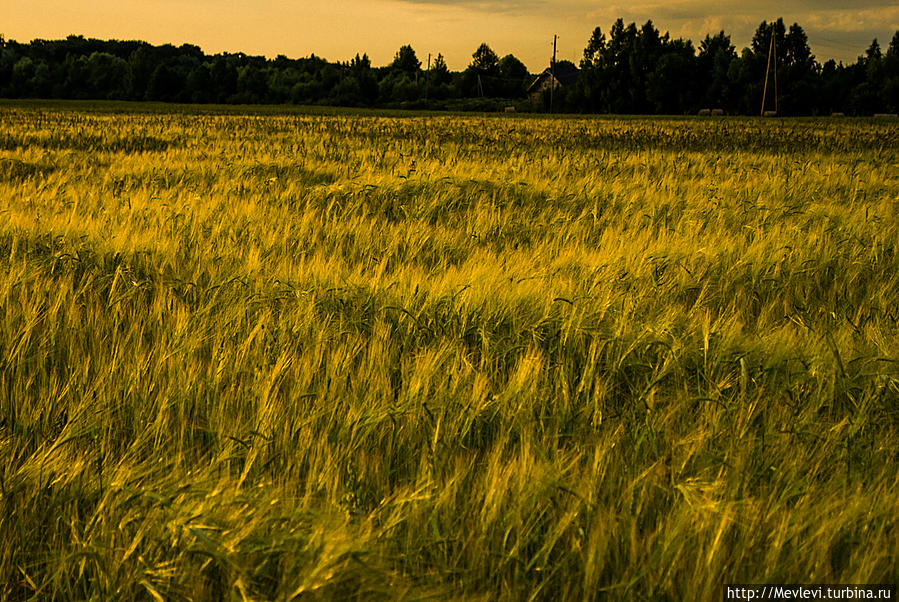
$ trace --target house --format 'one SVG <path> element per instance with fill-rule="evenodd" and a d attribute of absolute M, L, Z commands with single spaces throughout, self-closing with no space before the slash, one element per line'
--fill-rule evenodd
<path fill-rule="evenodd" d="M 526 90 L 529 97 L 539 97 L 543 92 L 552 89 L 565 88 L 573 85 L 577 82 L 579 74 L 579 70 L 571 63 L 567 61 L 561 61 L 556 63 L 555 70 L 550 67 L 543 71 Z"/>

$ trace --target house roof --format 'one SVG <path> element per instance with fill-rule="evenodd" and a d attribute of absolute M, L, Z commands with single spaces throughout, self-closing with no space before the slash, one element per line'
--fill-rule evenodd
<path fill-rule="evenodd" d="M 571 66 L 562 63 L 556 65 L 555 74 L 555 79 L 561 87 L 567 87 L 576 83 L 579 75 L 579 71 L 576 67 L 572 68 Z M 551 67 L 544 70 L 534 81 L 529 87 L 527 92 L 530 93 L 540 88 L 543 82 L 544 82 L 553 75 Z"/>

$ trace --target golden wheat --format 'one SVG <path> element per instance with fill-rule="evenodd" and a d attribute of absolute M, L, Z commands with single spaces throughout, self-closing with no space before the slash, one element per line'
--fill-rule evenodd
<path fill-rule="evenodd" d="M 899 132 L 869 121 L 643 120 L 352 114 L 185 112 L 117 106 L 7 104 L 0 107 L 0 529 L 0 599 L 714 599 L 725 582 L 897 582 L 899 450 Z"/>

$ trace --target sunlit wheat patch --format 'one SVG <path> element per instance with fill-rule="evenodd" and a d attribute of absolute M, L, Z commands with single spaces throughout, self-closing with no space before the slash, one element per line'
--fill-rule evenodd
<path fill-rule="evenodd" d="M 79 114 L 77 133 L 68 110 L 4 106 L 0 121 L 0 554 L 0 599 L 638 599 L 712 599 L 725 582 L 873 583 L 895 581 L 899 506 L 899 294 L 898 131 L 866 121 L 643 120 L 289 115 Z"/>

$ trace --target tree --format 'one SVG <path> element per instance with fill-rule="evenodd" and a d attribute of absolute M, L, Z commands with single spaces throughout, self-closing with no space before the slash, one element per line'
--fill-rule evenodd
<path fill-rule="evenodd" d="M 596 27 L 593 31 L 584 52 L 584 57 L 581 63 L 581 68 L 586 69 L 592 67 L 600 67 L 606 48 L 606 38 L 600 27 Z"/>
<path fill-rule="evenodd" d="M 615 113 L 630 113 L 639 112 L 634 99 L 640 93 L 633 87 L 636 47 L 638 32 L 637 27 L 633 22 L 626 26 L 620 17 L 612 26 L 606 50 L 605 66 L 608 71 L 605 78 L 607 106 L 607 111 Z"/>
<path fill-rule="evenodd" d="M 856 68 L 860 81 L 853 89 L 851 104 L 854 112 L 861 114 L 871 114 L 883 110 L 883 104 L 882 92 L 886 85 L 884 74 L 884 57 L 876 37 L 866 51 L 864 56 L 859 57 Z"/>
<path fill-rule="evenodd" d="M 91 92 L 91 96 L 95 98 L 102 98 L 117 99 L 124 98 L 126 94 L 126 83 L 128 71 L 128 64 L 125 60 L 105 52 L 94 52 L 89 56 L 87 65 L 88 73 L 87 84 Z"/>
<path fill-rule="evenodd" d="M 776 22 L 769 23 L 763 20 L 758 27 L 752 39 L 751 46 L 752 53 L 757 57 L 767 59 L 771 41 L 772 27 L 774 31 L 774 38 L 776 49 L 783 49 L 786 35 L 786 29 L 782 18 L 778 18 Z M 778 50 L 778 62 L 784 61 L 784 53 L 780 50 Z"/>
<path fill-rule="evenodd" d="M 351 70 L 358 72 L 363 71 L 367 71 L 371 69 L 371 62 L 366 52 L 361 56 L 357 53 L 350 63 Z"/>
<path fill-rule="evenodd" d="M 888 48 L 887 55 L 892 57 L 899 58 L 899 29 L 894 34 L 892 38 Z"/>
<path fill-rule="evenodd" d="M 784 55 L 785 63 L 789 65 L 796 65 L 810 68 L 814 62 L 814 56 L 812 55 L 807 36 L 801 26 L 793 22 L 784 38 Z"/>
<path fill-rule="evenodd" d="M 10 85 L 13 73 L 13 68 L 17 60 L 16 53 L 10 48 L 5 48 L 6 44 L 4 41 L 4 47 L 0 49 L 0 94 L 6 95 L 10 94 L 7 88 Z"/>
<path fill-rule="evenodd" d="M 472 61 L 456 81 L 459 95 L 468 97 L 485 96 L 497 96 L 503 94 L 501 80 L 496 79 L 499 75 L 499 59 L 497 55 L 486 43 L 482 43 L 472 55 Z"/>
<path fill-rule="evenodd" d="M 865 56 L 866 61 L 870 62 L 873 61 L 878 61 L 883 57 L 882 52 L 879 44 L 877 38 L 874 38 L 870 46 L 866 51 Z"/>
<path fill-rule="evenodd" d="M 151 75 L 147 86 L 146 99 L 168 102 L 176 101 L 183 86 L 182 81 L 178 73 L 164 63 L 160 63 L 154 70 Z"/>
<path fill-rule="evenodd" d="M 416 105 L 425 99 L 472 96 L 510 97 L 519 95 L 530 78 L 523 63 L 510 53 L 500 59 L 487 43 L 479 45 L 464 73 L 450 73 L 443 56 L 438 54 L 426 81 L 421 77 L 422 66 L 410 44 L 400 47 L 389 67 L 373 68 L 368 55 L 358 54 L 349 62 L 334 64 L 315 56 L 293 59 L 280 55 L 273 60 L 238 53 L 209 56 L 194 44 L 156 46 L 140 41 L 101 40 L 72 35 L 62 40 L 36 40 L 24 45 L 0 36 L 0 97 L 121 98 L 198 102 L 301 102 L 350 104 L 399 103 Z M 803 28 L 797 22 L 786 28 L 782 19 L 760 23 L 749 46 L 738 56 L 730 37 L 722 31 L 702 39 L 696 50 L 688 40 L 672 39 L 648 21 L 641 26 L 618 19 L 609 29 L 594 28 L 586 42 L 576 84 L 555 92 L 555 105 L 589 111 L 625 113 L 665 112 L 679 113 L 700 107 L 725 108 L 732 112 L 758 114 L 773 35 L 776 45 L 778 111 L 787 114 L 847 112 L 859 114 L 899 110 L 899 31 L 883 47 L 875 39 L 854 64 L 817 63 Z M 559 60 L 555 74 L 568 84 L 573 66 Z M 773 85 L 769 79 L 767 108 L 772 108 Z"/>
<path fill-rule="evenodd" d="M 573 96 L 576 103 L 589 110 L 619 113 L 646 113 L 654 110 L 654 102 L 650 97 L 662 100 L 661 82 L 674 79 L 683 85 L 692 86 L 692 74 L 688 83 L 681 81 L 694 71 L 695 52 L 691 44 L 681 41 L 671 42 L 668 34 L 661 35 L 650 20 L 638 29 L 635 23 L 626 24 L 619 18 L 611 27 L 608 40 L 599 28 L 594 29 L 585 49 L 582 64 L 584 71 L 579 77 Z M 665 60 L 665 64 L 660 70 L 659 63 L 668 52 L 678 56 Z M 668 104 L 672 99 L 664 99 L 667 111 L 680 112 Z M 678 107 L 682 101 L 678 99 L 674 102 Z M 681 98 L 682 94 L 672 98 Z"/>
<path fill-rule="evenodd" d="M 451 76 L 448 68 L 446 64 L 445 59 L 439 52 L 431 68 L 430 72 L 431 82 L 437 85 L 447 84 L 451 81 Z"/>
<path fill-rule="evenodd" d="M 636 36 L 636 28 L 634 22 L 626 27 L 622 18 L 618 18 L 612 26 L 610 30 L 609 40 L 606 46 L 606 54 L 611 58 L 617 59 L 623 56 L 628 46 L 631 45 Z"/>
<path fill-rule="evenodd" d="M 849 104 L 851 86 L 851 74 L 842 64 L 838 64 L 832 59 L 826 62 L 822 67 L 820 75 L 820 88 L 822 93 L 815 106 L 820 114 L 829 114 L 836 111 L 845 112 Z"/>
<path fill-rule="evenodd" d="M 700 42 L 699 49 L 699 57 L 708 57 L 711 59 L 720 54 L 733 58 L 737 57 L 735 47 L 732 43 L 730 37 L 723 30 L 714 36 L 707 34 L 705 38 Z"/>
<path fill-rule="evenodd" d="M 404 45 L 397 52 L 393 62 L 385 75 L 378 84 L 379 88 L 378 95 L 383 101 L 394 102 L 414 102 L 423 96 L 424 85 L 419 88 L 418 79 L 421 63 L 417 58 L 412 46 Z"/>
<path fill-rule="evenodd" d="M 883 99 L 886 110 L 890 112 L 899 112 L 899 30 L 894 34 L 883 59 L 883 66 L 882 68 L 884 80 L 883 85 Z"/>
<path fill-rule="evenodd" d="M 511 54 L 510 54 L 503 57 L 498 63 L 499 75 L 504 78 L 509 79 L 521 79 L 525 78 L 530 74 L 527 68 L 518 58 Z"/>
<path fill-rule="evenodd" d="M 691 42 L 678 39 L 664 45 L 662 53 L 653 71 L 647 78 L 647 94 L 655 112 L 666 114 L 681 114 L 694 111 L 697 100 L 695 80 L 696 76 L 696 68 L 695 51 Z"/>
<path fill-rule="evenodd" d="M 142 45 L 137 48 L 130 53 L 127 60 L 128 64 L 128 70 L 124 86 L 126 90 L 128 97 L 135 100 L 141 100 L 145 99 L 148 84 L 154 69 L 153 62 L 146 47 Z"/>
<path fill-rule="evenodd" d="M 584 50 L 580 73 L 577 84 L 573 92 L 573 102 L 580 110 L 592 112 L 605 112 L 610 110 L 608 84 L 611 72 L 611 59 L 612 53 L 608 46 L 606 38 L 600 27 L 595 27 Z"/>
<path fill-rule="evenodd" d="M 498 64 L 498 69 L 500 81 L 499 91 L 501 96 L 510 98 L 523 96 L 525 86 L 529 76 L 529 72 L 526 66 L 517 58 L 513 54 L 508 54 L 501 59 Z"/>
<path fill-rule="evenodd" d="M 731 43 L 731 39 L 723 30 L 714 36 L 706 35 L 705 39 L 700 43 L 697 61 L 697 76 L 700 82 L 706 82 L 706 87 L 700 103 L 706 107 L 711 108 L 725 107 L 733 111 L 733 103 L 731 97 L 731 89 L 728 74 L 731 64 L 737 57 L 735 46 Z"/>
<path fill-rule="evenodd" d="M 12 70 L 12 80 L 15 96 L 30 96 L 30 81 L 34 75 L 35 69 L 34 61 L 29 56 L 24 56 L 15 63 Z"/>
<path fill-rule="evenodd" d="M 779 74 L 781 99 L 779 105 L 784 114 L 809 114 L 814 112 L 819 99 L 820 79 L 818 75 L 818 68 L 808 43 L 807 37 L 802 27 L 793 22 L 784 38 L 783 49 L 783 59 L 784 69 Z"/>
<path fill-rule="evenodd" d="M 473 60 L 470 66 L 480 75 L 497 76 L 499 69 L 499 60 L 498 56 L 486 43 L 482 43 L 472 55 Z"/>
<path fill-rule="evenodd" d="M 267 101 L 269 86 L 266 72 L 254 63 L 249 63 L 238 69 L 237 94 L 241 103 L 258 103 Z"/>
<path fill-rule="evenodd" d="M 378 92 L 378 85 L 377 80 L 371 68 L 371 62 L 367 54 L 364 53 L 360 58 L 358 52 L 350 64 L 351 77 L 358 83 L 358 92 L 360 101 L 365 104 L 372 104 L 377 100 Z"/>
<path fill-rule="evenodd" d="M 452 93 L 450 85 L 453 77 L 447 66 L 443 55 L 438 53 L 431 67 L 428 75 L 429 79 L 428 86 L 428 97 L 432 99 L 444 99 L 450 97 Z"/>
<path fill-rule="evenodd" d="M 778 73 L 778 95 L 782 92 L 783 73 L 781 69 L 785 62 L 785 43 L 786 29 L 782 17 L 773 22 L 762 21 L 756 30 L 749 48 L 745 49 L 740 58 L 732 63 L 730 70 L 731 80 L 734 89 L 743 91 L 736 103 L 740 112 L 757 115 L 761 107 L 762 97 L 767 96 L 765 110 L 773 109 L 772 85 L 766 96 L 764 85 L 773 32 L 776 55 L 769 78 L 776 69 Z"/>
<path fill-rule="evenodd" d="M 423 87 L 419 87 L 409 74 L 399 70 L 395 70 L 379 81 L 379 96 L 383 101 L 394 102 L 414 102 L 423 97 Z"/>
<path fill-rule="evenodd" d="M 210 73 L 211 81 L 212 95 L 214 102 L 225 103 L 237 92 L 237 87 L 238 73 L 234 61 L 224 56 L 219 55 L 213 60 Z"/>
<path fill-rule="evenodd" d="M 186 80 L 186 95 L 189 100 L 194 103 L 209 102 L 212 100 L 212 80 L 208 63 L 197 65 L 188 73 Z"/>
<path fill-rule="evenodd" d="M 411 45 L 403 45 L 397 52 L 391 65 L 392 69 L 400 71 L 413 76 L 420 71 L 421 61 L 418 60 L 415 52 Z"/>

